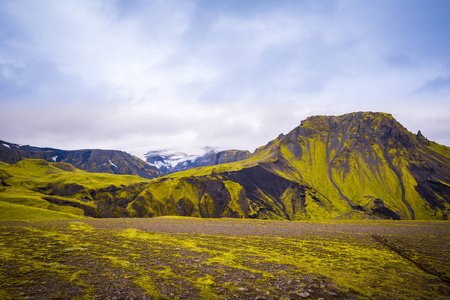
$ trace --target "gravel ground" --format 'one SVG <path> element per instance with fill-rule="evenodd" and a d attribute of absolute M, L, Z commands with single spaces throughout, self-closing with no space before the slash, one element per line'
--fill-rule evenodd
<path fill-rule="evenodd" d="M 381 235 L 397 235 L 402 236 L 429 235 L 446 237 L 450 236 L 450 222 L 428 221 L 341 221 L 319 222 L 301 222 L 258 220 L 228 219 L 212 219 L 182 218 L 160 217 L 161 218 L 141 219 L 92 219 L 84 221 L 95 227 L 111 229 L 116 229 L 133 228 L 145 231 L 154 232 L 177 233 L 187 233 L 221 235 L 232 236 L 269 236 L 292 237 L 303 237 L 306 235 L 320 235 L 327 236 L 346 235 L 363 236 L 376 234 Z"/>
<path fill-rule="evenodd" d="M 300 222 L 252 220 L 161 217 L 149 219 L 96 219 L 33 221 L 0 221 L 0 299 L 256 299 L 450 299 L 450 222 L 404 221 L 354 221 Z"/>

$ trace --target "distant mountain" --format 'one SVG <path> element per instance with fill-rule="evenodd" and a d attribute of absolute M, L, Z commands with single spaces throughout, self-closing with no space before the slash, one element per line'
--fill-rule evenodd
<path fill-rule="evenodd" d="M 71 164 L 75 167 L 89 172 L 117 174 L 136 175 L 146 178 L 153 178 L 163 175 L 158 169 L 147 164 L 144 161 L 125 152 L 116 150 L 103 150 L 95 149 L 75 150 L 71 151 L 49 148 L 42 148 L 25 145 L 21 145 L 0 141 L 0 161 L 11 164 L 17 163 L 23 159 L 42 159 L 51 162 L 62 162 Z"/>
<path fill-rule="evenodd" d="M 179 151 L 169 150 L 160 150 L 158 151 L 151 151 L 145 154 L 144 155 L 146 161 L 149 165 L 153 166 L 158 169 L 162 172 L 166 174 L 172 173 L 178 170 L 185 170 L 191 166 L 194 160 L 202 155 L 195 154 L 187 154 L 183 152 Z"/>
<path fill-rule="evenodd" d="M 211 166 L 226 163 L 235 162 L 249 158 L 251 155 L 250 151 L 234 150 L 217 151 L 212 148 L 207 147 L 204 154 L 198 155 L 187 154 L 183 152 L 166 150 L 149 152 L 144 155 L 148 164 L 155 167 L 166 174 L 182 171 L 193 168 L 207 166 Z"/>
<path fill-rule="evenodd" d="M 168 174 L 198 167 L 208 166 L 238 161 L 245 159 L 251 156 L 250 151 L 233 150 L 217 151 L 213 148 L 209 147 L 204 148 L 203 154 L 188 154 L 178 151 L 163 150 L 159 151 L 150 151 L 144 155 L 147 164 L 140 159 L 125 152 L 117 150 L 83 149 L 85 150 L 64 150 L 52 148 L 43 148 L 26 145 L 20 145 L 0 140 L 0 161 L 11 164 L 17 163 L 23 159 L 41 159 L 51 162 L 62 162 L 71 164 L 75 167 L 89 172 L 119 174 L 126 175 L 137 175 L 148 179 L 159 177 Z"/>

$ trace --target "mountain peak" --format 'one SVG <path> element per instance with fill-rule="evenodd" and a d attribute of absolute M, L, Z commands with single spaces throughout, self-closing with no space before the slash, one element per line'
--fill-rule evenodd
<path fill-rule="evenodd" d="M 374 125 L 378 127 L 383 124 L 385 125 L 394 122 L 401 126 L 395 119 L 391 114 L 380 112 L 357 112 L 336 116 L 329 116 L 323 115 L 311 116 L 301 122 L 300 127 L 307 128 L 311 128 L 317 131 L 328 131 L 336 127 L 336 126 L 347 127 L 350 125 Z"/>
<path fill-rule="evenodd" d="M 391 147 L 396 147 L 409 148 L 417 142 L 416 136 L 411 133 L 396 120 L 391 114 L 380 112 L 358 112 L 335 116 L 312 116 L 301 122 L 300 126 L 292 131 L 304 136 L 311 137 L 319 134 L 336 135 L 340 138 L 347 140 L 354 140 L 360 143 L 367 143 L 371 144 L 377 141 L 384 145 Z"/>

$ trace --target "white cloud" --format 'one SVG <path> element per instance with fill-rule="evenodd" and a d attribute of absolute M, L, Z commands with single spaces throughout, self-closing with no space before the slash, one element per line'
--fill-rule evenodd
<path fill-rule="evenodd" d="M 63 148 L 90 148 L 147 149 L 211 146 L 253 149 L 294 128 L 301 120 L 312 114 L 337 114 L 363 110 L 390 111 L 412 131 L 420 129 L 427 137 L 450 144 L 447 115 L 449 91 L 440 85 L 438 93 L 431 82 L 445 83 L 449 73 L 450 58 L 424 43 L 427 32 L 416 32 L 418 41 L 403 35 L 414 17 L 399 18 L 405 24 L 397 24 L 398 10 L 384 4 L 362 4 L 352 1 L 329 1 L 324 5 L 286 1 L 262 4 L 260 8 L 247 6 L 245 12 L 239 12 L 240 4 L 193 1 L 144 1 L 140 2 L 100 1 L 6 1 L 0 4 L 0 102 L 3 108 L 0 123 L 0 138 L 15 142 Z M 436 29 L 443 35 L 442 48 L 448 36 L 443 26 Z"/>
<path fill-rule="evenodd" d="M 49 61 L 55 64 L 59 71 L 77 76 L 88 86 L 105 85 L 112 88 L 129 90 L 132 94 L 137 94 L 147 92 L 152 89 L 160 89 L 164 84 L 158 71 L 158 65 L 163 63 L 177 50 L 178 40 L 189 23 L 188 11 L 183 11 L 183 7 L 176 6 L 167 1 L 159 2 L 151 8 L 168 14 L 166 18 L 159 18 L 160 23 L 146 21 L 153 18 L 150 9 L 140 13 L 136 18 L 120 17 L 116 8 L 110 5 L 114 2 L 84 1 L 47 1 L 41 2 L 16 3 L 10 10 L 25 36 L 24 43 L 17 54 L 12 59 L 15 64 L 24 65 L 33 60 Z"/>

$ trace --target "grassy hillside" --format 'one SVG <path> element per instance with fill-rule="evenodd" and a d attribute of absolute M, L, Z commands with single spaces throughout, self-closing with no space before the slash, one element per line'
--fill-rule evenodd
<path fill-rule="evenodd" d="M 26 204 L 18 204 L 13 202 L 9 202 L 1 200 L 0 203 L 0 220 L 33 220 L 56 219 L 68 219 L 81 218 L 82 216 L 80 211 L 73 209 L 62 209 L 59 207 L 39 201 L 39 199 L 32 199 L 37 202 L 30 205 Z M 39 208 L 39 206 L 45 207 L 47 208 Z"/>
<path fill-rule="evenodd" d="M 55 162 L 51 163 L 43 160 L 23 160 L 13 165 L 0 165 L 0 172 L 1 185 L 0 190 L 0 204 L 6 210 L 2 210 L 2 219 L 29 219 L 83 216 L 99 217 L 104 216 L 120 216 L 127 213 L 123 205 L 117 207 L 119 202 L 133 197 L 129 195 L 140 193 L 140 185 L 149 181 L 149 180 L 136 176 L 90 173 L 75 168 L 69 164 Z M 23 210 L 22 215 L 19 210 Z"/>

